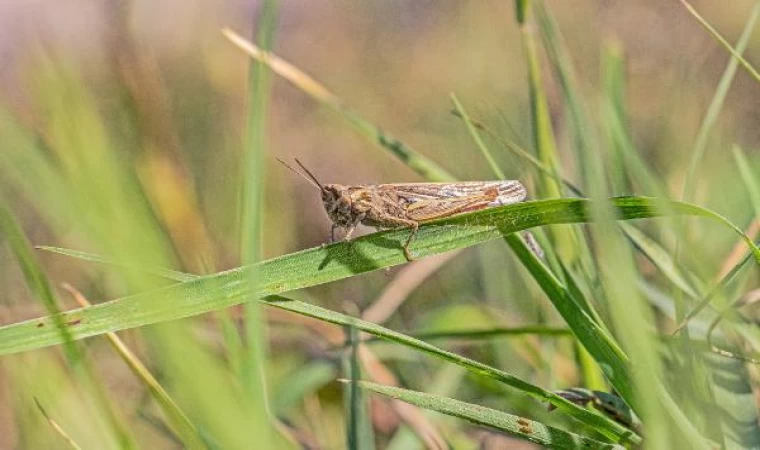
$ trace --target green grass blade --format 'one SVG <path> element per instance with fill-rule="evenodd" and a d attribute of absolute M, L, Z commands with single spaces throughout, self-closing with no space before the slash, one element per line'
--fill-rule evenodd
<path fill-rule="evenodd" d="M 427 331 L 417 332 L 411 331 L 403 333 L 419 339 L 425 340 L 456 339 L 477 340 L 529 335 L 533 335 L 545 337 L 555 337 L 572 336 L 571 330 L 565 327 L 556 327 L 541 325 L 533 326 L 505 327 L 468 330 L 436 331 Z"/>
<path fill-rule="evenodd" d="M 668 191 L 659 178 L 649 166 L 635 146 L 627 118 L 625 99 L 626 90 L 625 79 L 627 66 L 621 49 L 615 41 L 606 45 L 603 57 L 603 69 L 605 92 L 605 100 L 602 110 L 602 118 L 609 141 L 609 145 L 617 159 L 619 172 L 626 175 L 638 194 L 665 197 L 669 196 Z M 619 189 L 613 192 L 619 193 L 628 192 Z M 628 188 L 628 186 L 616 186 L 616 188 Z"/>
<path fill-rule="evenodd" d="M 481 138 L 479 133 L 477 132 L 473 123 L 464 109 L 461 103 L 455 94 L 451 94 L 451 99 L 455 106 L 457 115 L 462 118 L 467 128 L 469 133 L 486 159 L 491 169 L 498 179 L 503 180 L 507 179 L 505 175 L 496 162 L 492 154 Z M 559 197 L 559 195 L 555 195 L 554 197 Z"/>
<path fill-rule="evenodd" d="M 523 51 L 526 61 L 531 111 L 532 134 L 534 150 L 538 160 L 546 170 L 539 174 L 537 178 L 537 197 L 542 198 L 552 198 L 563 197 L 563 184 L 559 181 L 562 177 L 556 145 L 556 141 L 547 96 L 543 86 L 540 61 L 534 28 L 534 24 L 528 21 L 531 1 L 524 1 L 516 5 L 518 11 L 517 18 L 520 32 Z M 570 230 L 550 226 L 548 230 L 554 248 L 557 254 L 568 263 L 573 264 L 580 257 L 579 244 L 579 237 Z"/>
<path fill-rule="evenodd" d="M 76 450 L 84 450 L 54 419 L 53 420 L 43 407 L 37 398 L 34 398 L 34 401 L 38 409 L 43 416 L 53 429 L 71 449 Z"/>
<path fill-rule="evenodd" d="M 364 119 L 344 105 L 342 101 L 318 82 L 289 63 L 247 41 L 232 31 L 226 29 L 222 32 L 229 40 L 249 56 L 270 68 L 274 73 L 288 81 L 321 104 L 332 109 L 353 125 L 358 132 L 372 142 L 391 152 L 413 170 L 429 180 L 440 181 L 448 181 L 453 179 L 452 175 L 432 161 L 411 148 L 373 124 Z"/>
<path fill-rule="evenodd" d="M 520 238 L 512 234 L 504 238 L 531 274 L 584 347 L 596 360 L 604 374 L 622 396 L 633 395 L 633 387 L 628 368 L 628 357 L 619 346 L 615 340 L 600 323 L 595 315 L 590 312 L 589 306 L 584 298 L 581 302 L 548 270 Z"/>
<path fill-rule="evenodd" d="M 742 261 L 737 264 L 714 286 L 710 289 L 708 291 L 692 309 L 685 315 L 683 319 L 672 333 L 674 335 L 680 331 L 700 312 L 714 299 L 716 295 L 726 288 L 726 287 L 752 259 L 752 255 L 748 254 Z M 760 245 L 760 240 L 757 244 Z"/>
<path fill-rule="evenodd" d="M 627 393 L 632 390 L 626 367 L 627 358 L 612 337 L 602 326 L 597 313 L 579 289 L 573 291 L 562 285 L 553 272 L 540 261 L 521 238 L 515 235 L 508 235 L 505 239 L 516 255 L 551 301 L 556 309 L 575 332 L 583 346 L 594 356 L 618 390 Z M 496 175 L 503 179 L 504 175 L 495 163 L 488 148 L 482 140 L 469 117 L 455 97 L 454 99 L 458 115 L 463 118 L 474 141 L 490 163 Z M 554 229 L 554 242 L 570 244 L 572 240 L 572 233 L 565 229 Z M 597 372 L 590 377 L 602 378 L 596 366 L 588 365 L 585 368 L 588 373 Z M 562 275 L 573 276 L 568 271 L 561 271 Z M 554 247 L 550 247 L 548 255 L 553 255 Z M 562 268 L 562 263 L 558 259 L 555 264 Z M 539 167 L 545 167 L 544 163 L 537 161 Z M 561 179 L 558 175 L 551 177 L 556 180 Z"/>
<path fill-rule="evenodd" d="M 278 416 L 285 416 L 292 409 L 297 408 L 304 398 L 314 394 L 318 390 L 334 380 L 338 375 L 335 365 L 327 360 L 318 360 L 316 361 L 311 361 L 303 365 L 276 382 L 277 386 L 275 393 L 271 396 L 273 409 Z"/>
<path fill-rule="evenodd" d="M 560 174 L 554 132 L 546 94 L 543 88 L 538 52 L 538 46 L 532 24 L 527 21 L 527 13 L 530 9 L 529 2 L 522 2 L 525 3 L 517 8 L 520 12 L 517 17 L 521 35 L 521 40 L 528 68 L 528 80 L 531 110 L 531 122 L 533 126 L 533 144 L 539 161 L 553 174 Z M 561 197 L 561 185 L 557 182 L 556 177 L 547 173 L 540 176 L 538 185 L 539 189 L 538 196 L 550 198 Z"/>
<path fill-rule="evenodd" d="M 549 391 L 520 379 L 510 374 L 487 365 L 439 348 L 430 344 L 380 326 L 314 305 L 277 296 L 272 296 L 264 300 L 268 305 L 311 317 L 338 325 L 350 326 L 390 341 L 415 349 L 458 365 L 478 375 L 490 378 L 522 391 L 539 400 L 548 402 L 567 414 L 613 439 L 626 439 L 630 437 L 633 443 L 638 441 L 638 437 L 620 425 L 580 407 Z"/>
<path fill-rule="evenodd" d="M 31 247 L 23 230 L 13 214 L 6 205 L 4 199 L 0 196 L 0 232 L 16 257 L 27 284 L 33 294 L 44 306 L 50 315 L 54 318 L 53 325 L 62 340 L 64 353 L 69 363 L 75 366 L 80 362 L 82 355 L 80 351 L 73 342 L 69 326 L 59 315 L 61 310 L 58 304 L 58 300 L 48 278 L 40 266 L 33 254 Z"/>
<path fill-rule="evenodd" d="M 132 271 L 141 271 L 146 274 L 161 278 L 178 281 L 189 281 L 198 277 L 198 276 L 168 269 L 146 265 L 130 264 L 121 262 L 114 259 L 82 251 L 48 246 L 35 246 L 36 249 L 47 251 L 91 262 L 125 268 Z"/>
<path fill-rule="evenodd" d="M 6 206 L 2 197 L 0 197 L 0 232 L 9 244 L 19 263 L 27 283 L 32 292 L 44 305 L 53 319 L 50 324 L 52 329 L 63 345 L 64 354 L 75 375 L 87 393 L 91 395 L 100 411 L 108 420 L 110 430 L 117 439 L 122 449 L 132 449 L 137 448 L 132 435 L 115 410 L 115 405 L 109 402 L 103 386 L 81 350 L 76 344 L 70 329 L 73 323 L 64 319 L 61 315 L 58 301 L 49 279 L 32 253 L 32 249 L 23 230 L 13 214 Z"/>
<path fill-rule="evenodd" d="M 636 227 L 625 223 L 617 224 L 622 228 L 626 235 L 646 258 L 651 262 L 675 285 L 685 293 L 694 299 L 700 298 L 703 287 L 696 276 L 688 272 L 688 270 L 677 265 L 669 253 L 656 242 L 647 236 Z"/>
<path fill-rule="evenodd" d="M 449 398 L 370 382 L 363 381 L 358 384 L 363 388 L 391 398 L 403 401 L 420 407 L 467 420 L 480 425 L 489 426 L 514 436 L 539 444 L 546 448 L 567 450 L 574 449 L 607 449 L 624 450 L 623 446 L 602 442 L 546 425 L 542 423 L 489 408 Z"/>
<path fill-rule="evenodd" d="M 734 78 L 739 62 L 744 60 L 741 56 L 748 44 L 760 12 L 760 2 L 757 2 L 751 13 L 734 51 L 729 44 L 725 43 L 735 57 L 730 60 L 720 80 L 699 130 L 697 138 L 692 149 L 681 198 L 685 201 L 689 201 L 692 197 L 697 176 L 699 165 L 704 158 L 704 154 L 707 147 L 708 138 L 716 122 Z M 700 22 L 710 30 L 709 26 L 685 0 L 680 0 Z M 722 43 L 726 42 L 716 34 Z"/>
<path fill-rule="evenodd" d="M 406 229 L 371 234 L 349 243 L 339 243 L 306 250 L 261 262 L 251 267 L 239 268 L 199 278 L 189 282 L 62 313 L 59 317 L 66 322 L 77 321 L 70 329 L 73 340 L 99 334 L 187 317 L 224 308 L 241 303 L 249 292 L 245 282 L 248 270 L 259 270 L 261 275 L 257 298 L 343 279 L 361 273 L 388 267 L 406 262 L 400 247 L 408 235 Z M 539 225 L 583 222 L 588 220 L 589 199 L 556 199 L 522 203 L 484 210 L 423 225 L 411 249 L 419 258 L 477 244 Z M 0 355 L 62 343 L 62 339 L 52 326 L 57 319 L 46 317 L 0 327 Z M 661 200 L 643 197 L 623 197 L 611 199 L 621 219 L 636 219 L 659 216 Z M 729 226 L 748 242 L 756 260 L 760 262 L 760 250 L 732 224 L 714 212 L 686 203 L 672 202 L 669 207 L 678 213 L 707 217 Z"/>
<path fill-rule="evenodd" d="M 264 199 L 264 181 L 265 153 L 267 145 L 266 127 L 270 97 L 271 76 L 265 65 L 252 60 L 248 75 L 248 95 L 246 131 L 243 154 L 243 178 L 241 237 L 240 241 L 243 264 L 257 263 L 261 258 L 261 241 Z M 240 348 L 238 357 L 241 381 L 246 397 L 246 404 L 249 420 L 254 428 L 250 431 L 259 437 L 261 446 L 265 448 L 273 448 L 272 430 L 268 411 L 268 401 L 264 374 L 267 360 L 265 322 L 261 316 L 261 307 L 252 296 L 244 305 L 244 315 L 245 345 Z M 257 40 L 263 48 L 268 49 L 272 46 L 276 26 L 277 6 L 276 0 L 265 0 L 262 4 L 261 14 L 256 22 Z M 248 272 L 249 292 L 257 292 L 260 275 L 256 269 Z"/>
<path fill-rule="evenodd" d="M 759 82 L 760 82 L 760 73 L 758 73 L 750 63 L 743 58 L 740 51 L 734 49 L 728 41 L 716 30 L 685 0 L 679 0 L 693 17 L 727 50 L 731 53 L 732 57 L 747 70 L 749 74 Z"/>
<path fill-rule="evenodd" d="M 738 168 L 743 180 L 753 207 L 756 216 L 760 216 L 760 178 L 757 173 L 750 164 L 745 154 L 739 146 L 733 146 L 733 154 Z"/>
<path fill-rule="evenodd" d="M 151 372 L 135 353 L 114 333 L 107 333 L 106 337 L 113 348 L 136 377 L 141 381 L 160 408 L 171 427 L 181 440 L 186 448 L 194 450 L 205 450 L 213 447 L 207 444 L 198 428 Z M 92 306 L 84 296 L 69 285 L 63 287 L 71 293 L 81 306 Z"/>

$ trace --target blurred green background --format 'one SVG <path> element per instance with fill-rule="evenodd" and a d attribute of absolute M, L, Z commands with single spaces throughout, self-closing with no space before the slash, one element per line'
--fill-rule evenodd
<path fill-rule="evenodd" d="M 245 233 L 246 142 L 249 58 L 221 35 L 224 26 L 250 38 L 261 15 L 261 2 L 135 1 L 67 2 L 5 2 L 0 7 L 0 193 L 32 244 L 86 250 L 129 265 L 103 266 L 35 250 L 63 310 L 78 306 L 61 284 L 67 282 L 94 304 L 161 286 L 165 281 L 144 274 L 145 267 L 164 267 L 202 275 L 236 267 L 251 258 L 240 239 Z M 324 84 L 350 108 L 465 181 L 495 178 L 453 108 L 449 94 L 455 92 L 471 116 L 497 135 L 533 150 L 531 107 L 524 48 L 512 1 L 328 1 L 278 1 L 272 51 Z M 345 377 L 342 329 L 281 311 L 261 310 L 266 327 L 259 326 L 256 311 L 236 307 L 203 316 L 119 333 L 217 448 L 252 448 L 268 432 L 271 448 L 346 448 L 347 415 L 340 378 Z M 626 134 L 653 182 L 610 182 L 609 195 L 662 195 L 681 200 L 694 146 L 729 56 L 677 1 L 547 1 L 576 70 L 577 92 L 590 108 L 590 118 L 605 123 L 605 58 L 612 54 L 622 57 Z M 179 448 L 183 446 L 140 381 L 101 337 L 89 339 L 71 356 L 57 347 L 0 358 L 0 448 L 65 448 L 66 442 L 45 421 L 33 398 L 84 448 Z M 353 315 L 377 308 L 375 319 L 396 330 L 469 330 L 536 325 L 564 328 L 564 323 L 507 246 L 497 243 L 308 289 L 299 298 Z M 270 104 L 260 118 L 264 130 L 257 184 L 263 191 L 259 259 L 268 259 L 327 242 L 330 226 L 316 191 L 277 162 L 298 157 L 324 182 L 355 184 L 423 181 L 415 172 L 355 132 L 340 117 L 282 79 L 272 75 Z M 757 213 L 747 179 L 758 179 L 760 86 L 740 67 L 705 143 L 687 200 L 720 213 L 747 232 Z M 435 341 L 437 345 L 493 365 L 550 390 L 589 384 L 574 340 L 563 334 L 556 336 L 523 335 L 491 339 Z M 568 427 L 568 422 L 520 393 L 395 345 L 375 342 L 370 348 L 403 386 L 449 396 Z M 664 221 L 656 227 L 642 224 L 684 266 L 707 285 L 729 262 L 737 236 L 710 223 L 691 224 L 677 239 Z M 49 310 L 26 278 L 10 245 L 0 245 L 0 325 L 46 315 Z M 569 112 L 542 48 L 539 55 L 561 170 L 568 179 L 584 184 Z M 390 404 L 372 396 L 366 416 L 378 448 L 424 448 Z M 455 419 L 430 416 L 431 424 L 456 448 L 532 448 Z M 733 44 L 738 39 L 754 3 L 737 0 L 730 2 L 694 1 L 695 8 Z M 499 149 L 494 157 L 508 178 L 523 180 L 534 198 L 542 191 L 531 167 L 518 157 Z M 245 349 L 255 339 L 264 351 L 267 402 L 249 381 L 262 367 L 249 367 Z M 673 290 L 651 261 L 637 253 L 634 260 L 639 279 Z M 744 56 L 751 62 L 759 59 L 760 35 L 753 33 Z M 740 174 L 733 145 L 741 147 L 750 176 Z M 613 181 L 631 176 L 625 163 L 606 174 Z M 742 294 L 757 288 L 757 272 L 744 280 Z M 272 433 L 261 413 L 265 409 L 276 418 Z M 663 330 L 673 324 L 658 313 Z"/>

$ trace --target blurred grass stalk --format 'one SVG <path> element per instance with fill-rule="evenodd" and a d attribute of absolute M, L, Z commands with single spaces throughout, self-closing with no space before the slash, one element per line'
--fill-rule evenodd
<path fill-rule="evenodd" d="M 241 229 L 241 255 L 243 264 L 252 264 L 261 260 L 261 251 L 265 177 L 265 156 L 268 145 L 266 128 L 271 92 L 271 74 L 263 64 L 251 60 L 248 68 L 247 117 L 243 155 L 243 189 L 241 205 L 242 212 Z M 249 423 L 254 427 L 254 433 L 258 438 L 257 444 L 264 448 L 274 448 L 265 377 L 267 355 L 266 330 L 258 299 L 250 296 L 245 304 L 244 326 L 246 343 L 238 359 L 241 363 L 241 380 L 250 414 Z M 255 27 L 258 42 L 265 50 L 272 47 L 276 29 L 278 4 L 276 0 L 265 0 L 261 5 L 260 15 Z M 260 277 L 255 269 L 249 272 L 250 292 L 256 292 Z"/>

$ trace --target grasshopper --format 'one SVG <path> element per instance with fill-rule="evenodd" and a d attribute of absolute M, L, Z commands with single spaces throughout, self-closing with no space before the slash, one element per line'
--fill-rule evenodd
<path fill-rule="evenodd" d="M 295 161 L 304 173 L 300 172 L 283 161 L 278 159 L 281 163 L 320 190 L 325 211 L 332 222 L 330 241 L 336 241 L 336 231 L 341 232 L 343 241 L 349 241 L 357 225 L 361 224 L 381 229 L 409 228 L 411 232 L 403 246 L 404 255 L 409 262 L 413 260 L 409 248 L 421 224 L 431 221 L 473 211 L 520 202 L 526 198 L 526 188 L 517 180 L 432 183 L 405 183 L 362 185 L 322 184 L 297 158 Z"/>

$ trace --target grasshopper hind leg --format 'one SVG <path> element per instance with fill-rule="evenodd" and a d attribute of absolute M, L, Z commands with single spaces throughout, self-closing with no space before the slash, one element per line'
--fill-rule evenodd
<path fill-rule="evenodd" d="M 409 247 L 411 243 L 416 236 L 420 225 L 416 222 L 409 222 L 409 226 L 411 230 L 410 234 L 403 246 L 403 250 L 405 258 L 410 262 L 414 260 L 411 255 L 409 251 Z"/>

